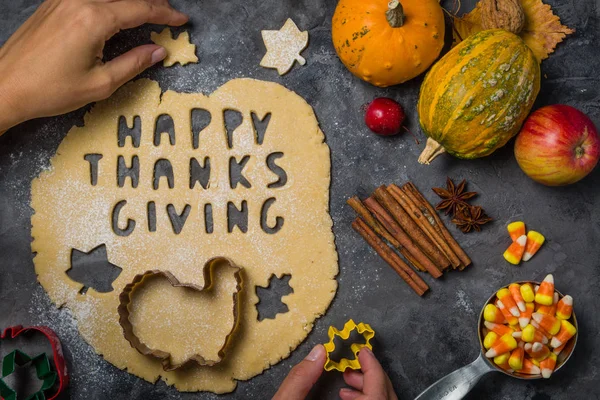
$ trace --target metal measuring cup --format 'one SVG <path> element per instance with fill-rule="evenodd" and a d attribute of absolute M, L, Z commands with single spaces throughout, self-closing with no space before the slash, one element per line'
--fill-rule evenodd
<path fill-rule="evenodd" d="M 478 335 L 480 346 L 480 353 L 478 358 L 474 362 L 455 371 L 442 378 L 433 384 L 418 396 L 415 400 L 460 400 L 473 388 L 484 375 L 491 372 L 499 372 L 512 377 L 525 380 L 531 380 L 543 378 L 541 374 L 531 375 L 505 371 L 484 355 L 485 351 L 483 344 L 483 313 L 486 305 L 490 303 L 496 296 L 497 290 L 485 303 L 479 316 L 478 325 Z M 553 374 L 557 372 L 568 360 L 572 354 L 577 342 L 578 332 L 578 325 L 574 310 L 569 321 L 577 330 L 575 336 L 569 340 L 565 347 L 558 356 L 556 366 Z M 522 284 L 529 283 L 533 285 L 540 285 L 540 282 L 526 281 L 516 282 Z M 559 294 L 559 299 L 565 296 L 555 288 L 555 292 Z"/>

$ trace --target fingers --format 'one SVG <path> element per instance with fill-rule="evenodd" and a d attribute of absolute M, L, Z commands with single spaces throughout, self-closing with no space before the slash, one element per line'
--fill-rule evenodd
<path fill-rule="evenodd" d="M 339 394 L 341 400 L 354 400 L 359 398 L 362 396 L 364 396 L 363 393 L 352 389 L 346 388 L 341 388 Z"/>
<path fill-rule="evenodd" d="M 308 394 L 311 389 L 322 373 L 325 360 L 325 350 L 323 346 L 319 344 L 313 348 L 307 357 L 292 369 L 281 385 L 279 389 L 273 398 L 275 400 L 303 400 Z"/>
<path fill-rule="evenodd" d="M 383 394 L 387 394 L 387 382 L 388 378 L 381 366 L 369 348 L 365 347 L 359 351 L 359 360 L 363 374 L 363 388 L 362 390 L 365 395 L 379 397 Z"/>
<path fill-rule="evenodd" d="M 149 67 L 165 58 L 167 54 L 165 49 L 159 45 L 149 44 L 137 47 L 114 59 L 100 67 L 98 71 L 99 77 L 97 80 L 99 83 L 99 97 L 104 98 L 108 97 L 119 87 L 136 76 Z"/>
<path fill-rule="evenodd" d="M 174 9 L 166 2 L 154 2 L 142 0 L 123 0 L 105 4 L 105 5 L 112 13 L 116 17 L 117 29 L 127 29 L 139 26 L 145 23 L 150 23 L 163 25 L 178 26 L 182 25 L 188 21 L 188 16 Z"/>
<path fill-rule="evenodd" d="M 359 391 L 363 391 L 364 378 L 363 373 L 357 371 L 351 370 L 346 370 L 343 374 L 344 381 L 350 386 Z"/>

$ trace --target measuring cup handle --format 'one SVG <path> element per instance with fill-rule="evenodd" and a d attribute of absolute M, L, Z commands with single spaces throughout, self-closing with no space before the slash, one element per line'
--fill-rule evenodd
<path fill-rule="evenodd" d="M 484 358 L 483 354 L 481 354 L 474 362 L 455 371 L 442 378 L 433 384 L 418 396 L 415 400 L 460 400 L 474 387 L 483 375 L 495 370 Z"/>

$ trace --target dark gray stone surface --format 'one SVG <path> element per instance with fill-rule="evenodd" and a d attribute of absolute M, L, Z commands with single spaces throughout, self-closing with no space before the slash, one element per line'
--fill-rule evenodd
<path fill-rule="evenodd" d="M 279 82 L 301 95 L 314 107 L 332 153 L 331 212 L 340 260 L 339 291 L 327 314 L 316 322 L 315 329 L 291 357 L 249 381 L 240 383 L 232 398 L 270 398 L 285 375 L 316 343 L 325 342 L 328 325 L 342 326 L 348 318 L 371 323 L 376 330 L 375 352 L 392 379 L 400 399 L 411 399 L 436 380 L 475 359 L 478 353 L 476 319 L 483 302 L 500 286 L 516 280 L 542 279 L 546 273 L 554 273 L 558 289 L 574 296 L 580 328 L 579 345 L 568 365 L 548 381 L 524 382 L 495 373 L 484 378 L 467 399 L 596 399 L 600 397 L 600 317 L 597 310 L 600 293 L 600 233 L 599 170 L 579 183 L 566 188 L 544 188 L 525 177 L 512 156 L 512 142 L 489 158 L 473 161 L 461 161 L 445 157 L 426 167 L 415 162 L 423 146 L 416 146 L 409 134 L 387 139 L 372 135 L 363 124 L 361 106 L 377 96 L 390 96 L 402 103 L 408 115 L 408 127 L 420 136 L 415 108 L 421 78 L 394 88 L 378 89 L 353 77 L 337 59 L 329 36 L 335 0 L 189 1 L 177 0 L 172 2 L 191 15 L 191 38 L 198 46 L 199 64 L 165 69 L 156 66 L 142 75 L 159 81 L 163 89 L 210 92 L 232 78 L 248 77 Z M 47 324 L 57 331 L 65 345 L 72 377 L 70 397 L 74 399 L 167 399 L 218 398 L 212 394 L 182 394 L 160 382 L 154 386 L 106 363 L 79 337 L 69 312 L 56 309 L 36 281 L 30 249 L 30 182 L 45 167 L 71 125 L 82 123 L 83 109 L 64 116 L 30 121 L 12 129 L 0 139 L 0 328 L 15 324 Z M 471 181 L 470 188 L 481 193 L 477 201 L 496 219 L 479 234 L 466 235 L 452 230 L 474 261 L 474 265 L 461 273 L 450 273 L 438 281 L 425 277 L 432 290 L 423 298 L 418 298 L 349 226 L 353 217 L 344 200 L 355 193 L 366 194 L 382 183 L 413 181 L 433 200 L 429 187 L 443 185 L 446 175 Z M 547 0 L 566 24 L 577 29 L 542 66 L 543 84 L 536 106 L 564 102 L 585 111 L 600 127 L 600 100 L 598 66 L 600 62 L 600 0 Z M 308 63 L 283 77 L 258 65 L 264 53 L 260 29 L 278 29 L 291 16 L 302 30 L 310 30 L 310 44 L 303 54 Z M 509 266 L 501 257 L 509 242 L 505 229 L 506 223 L 520 218 L 547 236 L 548 242 L 533 260 L 519 267 Z M 33 12 L 40 0 L 4 0 L 0 2 L 0 44 Z M 150 26 L 121 33 L 109 43 L 107 54 L 117 54 L 139 43 L 149 42 Z M 315 388 L 314 398 L 337 398 L 337 390 L 344 385 L 339 373 L 326 373 Z M 475 1 L 463 1 L 463 10 L 471 9 Z"/>

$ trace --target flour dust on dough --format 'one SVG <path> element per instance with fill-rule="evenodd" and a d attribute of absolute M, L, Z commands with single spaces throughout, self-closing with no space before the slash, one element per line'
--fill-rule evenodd
<path fill-rule="evenodd" d="M 277 69 L 279 75 L 283 75 L 290 71 L 293 65 L 296 61 L 301 65 L 306 65 L 306 60 L 299 54 L 308 46 L 309 36 L 308 31 L 300 31 L 292 19 L 288 18 L 280 30 L 263 30 L 261 33 L 267 51 L 260 63 L 261 67 Z"/>
<path fill-rule="evenodd" d="M 211 94 L 161 92 L 157 82 L 141 79 L 126 85 L 110 98 L 97 104 L 84 118 L 85 126 L 72 128 L 51 160 L 51 167 L 32 183 L 32 231 L 35 268 L 39 281 L 57 306 L 68 306 L 77 319 L 79 332 L 108 362 L 153 383 L 160 378 L 182 391 L 210 391 L 222 394 L 234 390 L 237 380 L 248 380 L 289 355 L 308 335 L 316 319 L 326 311 L 336 292 L 338 267 L 331 219 L 328 213 L 330 174 L 330 154 L 312 108 L 298 95 L 278 84 L 249 79 L 233 79 Z M 140 354 L 125 340 L 118 319 L 119 294 L 135 275 L 154 269 L 170 271 L 179 281 L 204 286 L 202 268 L 207 259 L 224 255 L 243 268 L 243 289 L 240 295 L 240 322 L 224 352 L 225 359 L 214 367 L 193 366 L 166 372 L 159 361 Z M 202 335 L 218 335 L 225 331 L 209 327 L 220 323 L 221 313 L 231 309 L 220 304 L 232 298 L 218 295 L 209 302 L 158 281 L 145 295 L 150 306 L 161 307 L 160 318 L 171 318 L 155 324 L 150 317 L 136 320 L 139 332 L 152 340 L 169 337 L 171 349 L 181 358 L 196 349 L 185 347 Z M 87 252 L 105 243 L 109 261 L 123 269 L 113 284 L 113 292 L 100 293 L 91 288 L 84 294 L 78 293 L 83 285 L 67 277 L 72 249 Z M 272 275 L 290 274 L 293 293 L 281 298 L 290 311 L 258 322 L 256 286 L 266 287 Z M 190 190 L 191 158 L 203 162 L 210 158 L 210 175 L 205 187 L 196 181 Z M 131 168 L 137 156 L 139 172 L 135 189 L 131 175 L 118 184 L 117 167 L 120 162 Z M 228 224 L 229 208 L 246 211 L 247 219 L 246 231 Z M 226 134 L 224 110 L 237 110 L 243 118 L 230 136 Z M 244 184 L 230 182 L 229 169 L 233 162 L 243 166 Z M 173 171 L 154 182 L 155 165 L 167 159 Z M 201 131 L 193 117 L 199 109 L 210 114 L 210 123 Z M 118 132 L 136 128 L 142 128 L 138 144 L 133 133 L 119 144 Z M 223 280 L 225 287 L 233 285 L 231 277 L 216 275 L 215 281 Z M 208 215 L 204 212 L 207 204 L 212 205 L 212 224 L 207 224 Z M 202 312 L 187 318 L 190 307 L 202 308 Z M 182 330 L 190 335 L 168 335 L 168 329 Z M 268 121 L 261 144 L 257 136 Z M 89 156 L 95 154 L 95 178 Z M 138 309 L 142 315 L 150 310 L 142 305 Z M 162 122 L 171 117 L 171 130 Z M 156 219 L 148 218 L 153 207 Z M 276 173 L 285 170 L 285 179 Z"/>

